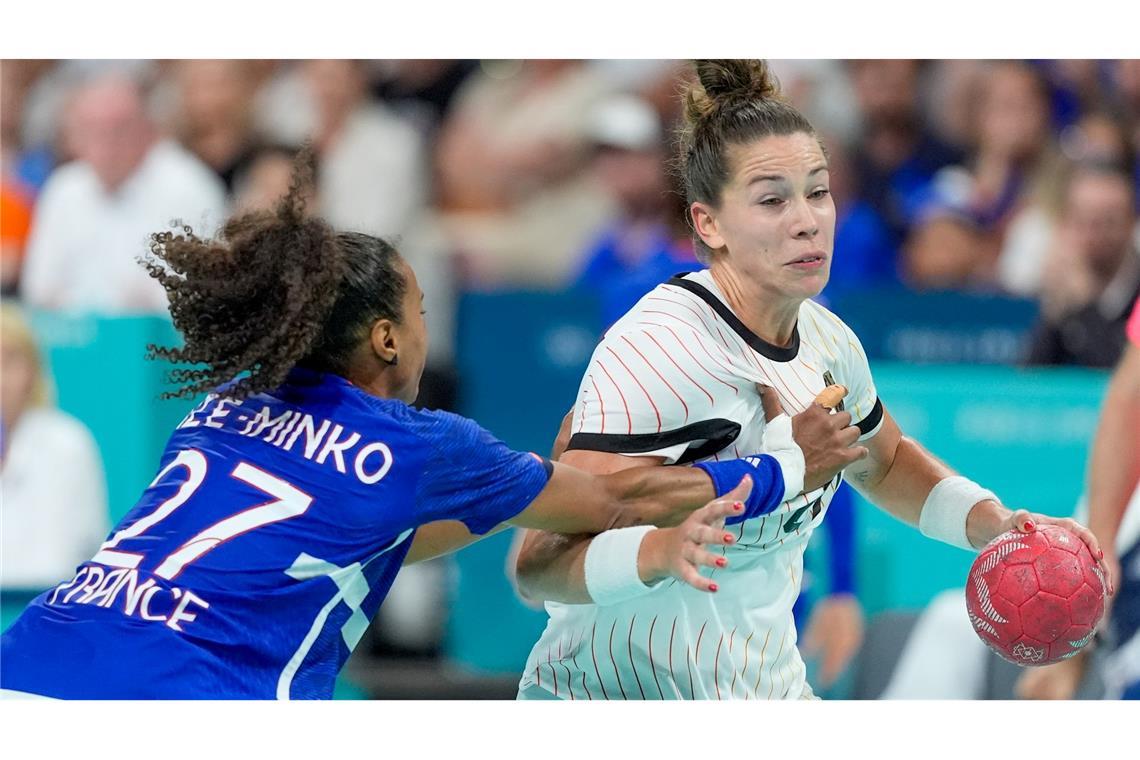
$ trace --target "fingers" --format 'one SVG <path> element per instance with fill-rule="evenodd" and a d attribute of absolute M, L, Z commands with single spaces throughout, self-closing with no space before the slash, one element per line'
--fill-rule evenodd
<path fill-rule="evenodd" d="M 753 483 L 751 476 L 746 475 L 736 487 L 709 504 L 724 501 L 730 505 L 734 502 L 746 503 L 751 494 Z M 730 512 L 725 514 L 732 514 Z"/>
<path fill-rule="evenodd" d="M 758 383 L 756 386 L 760 394 L 766 421 L 771 421 L 784 412 L 777 393 L 772 387 Z"/>
<path fill-rule="evenodd" d="M 1026 509 L 1019 509 L 1014 512 L 1010 518 L 1013 529 L 1023 533 L 1030 533 L 1036 531 L 1036 524 L 1031 515 Z"/>
<path fill-rule="evenodd" d="M 1105 580 L 1106 590 L 1109 596 L 1114 595 L 1115 589 L 1111 569 L 1105 560 L 1104 553 L 1092 531 L 1074 520 L 1066 518 L 1055 522 L 1079 537 L 1089 550 L 1093 558 L 1097 560 L 1098 565 Z"/>
<path fill-rule="evenodd" d="M 1038 524 L 1056 525 L 1064 528 L 1074 534 L 1085 544 L 1093 558 L 1097 561 L 1097 565 L 1105 581 L 1105 591 L 1109 596 L 1113 596 L 1115 592 L 1115 585 L 1111 570 L 1105 559 L 1104 553 L 1095 535 L 1085 526 L 1069 518 L 1054 518 L 1042 515 L 1036 515 L 1022 509 L 1014 512 L 1011 518 L 1014 528 L 1025 533 L 1033 532 Z"/>
<path fill-rule="evenodd" d="M 699 573 L 693 566 L 686 563 L 681 569 L 678 574 L 680 579 L 697 590 L 714 593 L 718 590 L 718 586 L 715 582 Z"/>
<path fill-rule="evenodd" d="M 847 388 L 841 385 L 830 385 L 818 394 L 814 401 L 814 403 L 828 409 L 834 409 L 839 403 L 847 394 Z"/>

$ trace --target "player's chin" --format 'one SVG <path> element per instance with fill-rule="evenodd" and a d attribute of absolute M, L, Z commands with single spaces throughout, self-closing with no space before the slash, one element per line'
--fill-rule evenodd
<path fill-rule="evenodd" d="M 804 273 L 798 273 L 789 284 L 790 294 L 803 298 L 813 298 L 819 295 L 829 282 L 829 267 L 825 267 L 816 272 Z"/>

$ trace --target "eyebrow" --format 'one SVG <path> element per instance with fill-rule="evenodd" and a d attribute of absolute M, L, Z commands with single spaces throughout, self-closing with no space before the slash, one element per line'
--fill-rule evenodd
<path fill-rule="evenodd" d="M 750 186 L 756 183 L 765 181 L 782 182 L 787 182 L 787 177 L 783 175 L 759 175 L 750 179 L 746 184 Z M 815 167 L 807 173 L 809 177 L 824 171 L 829 171 L 829 166 L 825 164 Z"/>

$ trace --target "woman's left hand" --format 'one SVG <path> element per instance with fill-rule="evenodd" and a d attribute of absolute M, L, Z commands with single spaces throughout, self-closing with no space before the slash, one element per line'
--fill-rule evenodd
<path fill-rule="evenodd" d="M 997 531 L 991 539 L 1007 531 L 1015 531 L 1023 533 L 1032 533 L 1041 525 L 1055 525 L 1066 529 L 1082 540 L 1096 561 L 1104 578 L 1108 595 L 1112 596 L 1115 590 L 1112 572 L 1105 560 L 1105 556 L 1095 536 L 1088 528 L 1069 518 L 1056 518 L 1019 509 L 1012 512 L 1005 520 L 1000 523 Z"/>

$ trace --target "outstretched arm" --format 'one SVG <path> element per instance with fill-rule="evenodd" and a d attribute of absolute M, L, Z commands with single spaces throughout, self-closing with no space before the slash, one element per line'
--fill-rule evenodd
<path fill-rule="evenodd" d="M 1094 557 L 1103 557 L 1098 541 L 1091 531 L 1069 518 L 1059 519 L 1023 510 L 1010 510 L 996 500 L 980 495 L 976 500 L 968 493 L 982 491 L 976 488 L 958 490 L 948 479 L 956 476 L 955 472 L 913 439 L 905 437 L 889 413 L 884 410 L 884 420 L 880 432 L 866 442 L 870 456 L 848 468 L 847 476 L 855 487 L 870 501 L 899 519 L 923 530 L 924 534 L 967 548 L 980 549 L 1000 534 L 1010 530 L 1030 532 L 1039 524 L 1057 524 L 1070 530 L 1083 540 Z M 957 526 L 958 537 L 946 535 L 948 512 L 966 515 Z M 954 496 L 957 491 L 967 495 Z"/>

